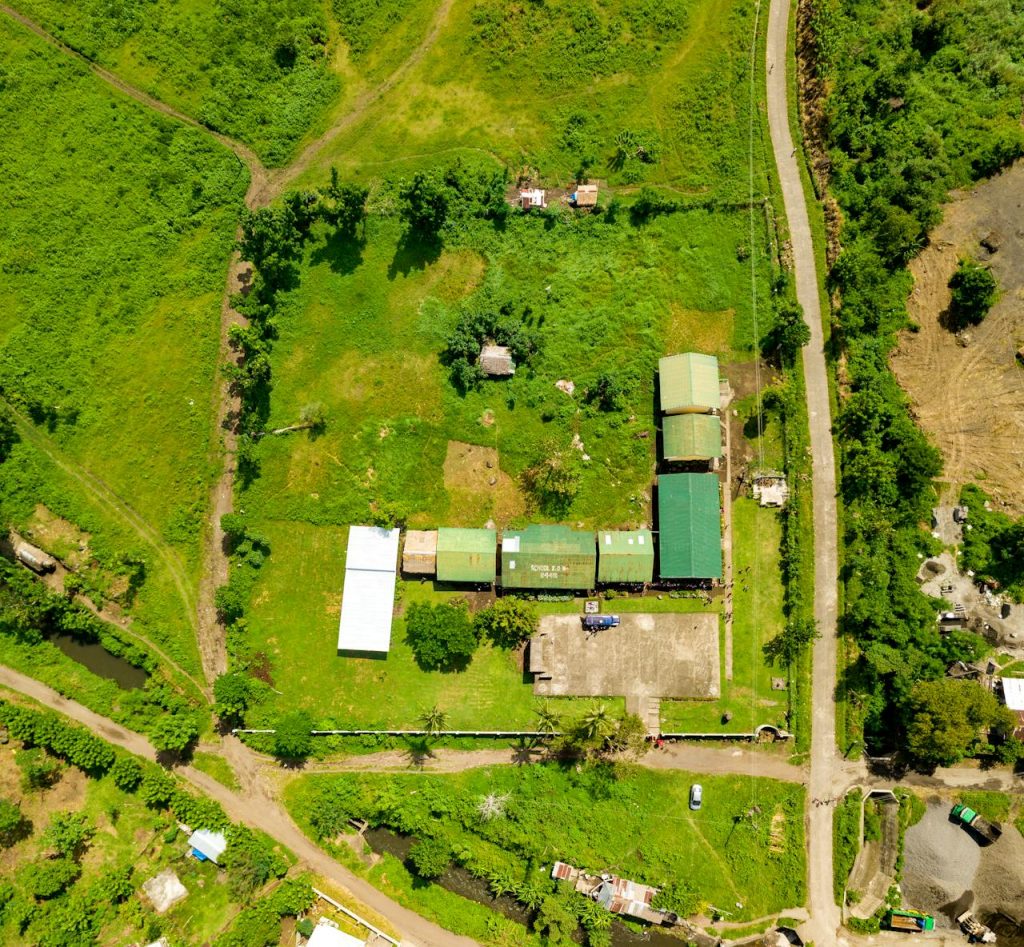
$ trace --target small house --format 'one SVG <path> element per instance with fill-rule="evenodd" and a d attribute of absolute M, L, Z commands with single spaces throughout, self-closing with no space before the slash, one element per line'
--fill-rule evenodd
<path fill-rule="evenodd" d="M 223 833 L 203 829 L 193 832 L 188 841 L 192 856 L 201 861 L 210 861 L 217 865 L 227 847 L 227 841 Z"/>
<path fill-rule="evenodd" d="M 451 528 L 443 527 L 438 530 L 436 557 L 436 577 L 439 582 L 491 585 L 495 582 L 497 553 L 497 533 L 494 529 L 471 528 Z"/>
<path fill-rule="evenodd" d="M 642 585 L 652 582 L 654 567 L 654 547 L 650 529 L 603 531 L 598 533 L 598 582 L 606 584 L 619 584 Z"/>
<path fill-rule="evenodd" d="M 546 208 L 546 194 L 545 190 L 537 188 L 521 190 L 519 195 L 521 208 L 527 211 L 533 208 Z"/>
<path fill-rule="evenodd" d="M 577 531 L 565 526 L 532 524 L 522 531 L 507 531 L 503 534 L 501 554 L 501 579 L 503 588 L 534 589 L 583 590 L 594 588 L 597 562 L 596 546 L 594 533 Z"/>
<path fill-rule="evenodd" d="M 656 888 L 612 875 L 602 876 L 602 881 L 592 895 L 593 899 L 606 908 L 609 912 L 627 916 L 653 923 L 660 923 L 662 919 L 661 913 L 652 909 L 652 903 L 657 892 Z"/>
<path fill-rule="evenodd" d="M 436 570 L 436 560 L 438 536 L 438 531 L 434 530 L 428 531 L 408 530 L 405 535 L 405 540 L 402 559 L 402 572 L 411 575 L 434 575 Z"/>
<path fill-rule="evenodd" d="M 598 194 L 598 186 L 595 184 L 578 184 L 576 189 L 572 194 L 570 198 L 573 205 L 578 208 L 588 208 L 596 206 Z"/>
<path fill-rule="evenodd" d="M 720 410 L 721 400 L 718 360 L 714 356 L 698 353 L 684 353 L 660 358 L 659 363 L 660 406 L 663 413 L 669 415 L 689 413 L 712 413 Z"/>
<path fill-rule="evenodd" d="M 662 430 L 662 441 L 663 459 L 668 462 L 712 462 L 723 456 L 721 420 L 716 416 L 709 414 L 679 414 L 666 416 L 663 421 Z"/>
<path fill-rule="evenodd" d="M 478 361 L 479 366 L 486 375 L 493 377 L 508 377 L 515 374 L 515 364 L 509 347 L 490 344 L 482 347 Z"/>

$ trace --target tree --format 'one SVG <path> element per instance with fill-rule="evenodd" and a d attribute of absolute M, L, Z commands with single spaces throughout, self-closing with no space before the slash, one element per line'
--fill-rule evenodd
<path fill-rule="evenodd" d="M 11 450 L 18 441 L 19 437 L 13 421 L 5 409 L 0 409 L 0 465 L 4 462 L 10 454 Z"/>
<path fill-rule="evenodd" d="M 21 784 L 24 791 L 40 790 L 48 788 L 56 783 L 60 778 L 62 771 L 62 767 L 59 761 L 48 755 L 44 749 L 39 747 L 31 749 L 18 751 L 15 755 L 15 761 L 22 772 Z"/>
<path fill-rule="evenodd" d="M 602 703 L 592 707 L 581 717 L 577 728 L 577 732 L 584 742 L 592 744 L 600 743 L 613 732 L 614 724 L 610 712 L 606 704 Z"/>
<path fill-rule="evenodd" d="M 428 880 L 438 878 L 447 870 L 451 863 L 451 847 L 441 838 L 425 838 L 417 841 L 410 850 L 409 859 L 415 871 L 420 877 Z"/>
<path fill-rule="evenodd" d="M 134 792 L 138 787 L 142 779 L 142 769 L 137 760 L 128 756 L 119 756 L 112 767 L 110 773 L 116 786 L 124 792 Z"/>
<path fill-rule="evenodd" d="M 79 877 L 81 870 L 77 863 L 67 856 L 50 859 L 44 859 L 27 864 L 18 873 L 20 882 L 32 896 L 42 899 L 50 899 L 60 894 Z"/>
<path fill-rule="evenodd" d="M 0 799 L 0 847 L 9 847 L 27 835 L 31 830 L 31 825 L 22 813 L 19 806 L 5 799 Z"/>
<path fill-rule="evenodd" d="M 549 702 L 545 701 L 538 707 L 534 711 L 538 718 L 537 729 L 540 733 L 550 735 L 560 730 L 561 722 L 556 712 Z"/>
<path fill-rule="evenodd" d="M 577 916 L 570 906 L 569 895 L 563 888 L 546 898 L 541 904 L 534 922 L 535 931 L 546 936 L 548 944 L 570 944 L 577 927 Z"/>
<path fill-rule="evenodd" d="M 989 269 L 970 260 L 961 259 L 948 285 L 952 291 L 950 309 L 951 322 L 955 330 L 978 324 L 984 319 L 996 298 L 997 290 L 996 280 Z"/>
<path fill-rule="evenodd" d="M 242 258 L 253 263 L 259 271 L 268 288 L 273 291 L 286 284 L 290 278 L 293 264 L 301 250 L 301 237 L 289 208 L 262 208 L 255 211 L 242 209 L 242 237 L 237 247 Z"/>
<path fill-rule="evenodd" d="M 309 714 L 303 710 L 297 710 L 285 715 L 278 720 L 274 737 L 274 751 L 276 755 L 286 759 L 300 759 L 308 756 L 312 747 L 312 734 L 313 722 Z"/>
<path fill-rule="evenodd" d="M 811 338 L 810 329 L 804 319 L 801 307 L 797 304 L 787 303 L 779 308 L 773 326 L 766 336 L 763 345 L 766 352 L 777 355 L 786 364 L 792 363 L 800 349 L 808 344 Z"/>
<path fill-rule="evenodd" d="M 215 712 L 222 721 L 237 722 L 242 718 L 248 706 L 252 691 L 252 680 L 247 675 L 237 672 L 231 672 L 219 676 L 214 683 Z"/>
<path fill-rule="evenodd" d="M 625 753 L 636 759 L 646 754 L 650 748 L 646 723 L 636 714 L 626 713 L 616 725 L 614 730 L 606 740 L 606 748 L 612 752 Z"/>
<path fill-rule="evenodd" d="M 973 753 L 991 727 L 1012 732 L 1014 724 L 1012 712 L 999 704 L 992 692 L 981 688 L 976 682 L 945 679 L 919 682 L 913 686 L 910 696 L 910 723 L 907 734 L 907 746 L 911 753 L 924 764 L 950 766 Z"/>
<path fill-rule="evenodd" d="M 136 890 L 131 880 L 134 869 L 130 865 L 111 867 L 106 866 L 103 873 L 93 885 L 91 901 L 109 904 L 119 904 L 128 900 Z"/>
<path fill-rule="evenodd" d="M 42 835 L 42 843 L 53 848 L 61 855 L 77 859 L 93 836 L 95 831 L 85 813 L 59 812 L 54 814 L 49 825 Z"/>
<path fill-rule="evenodd" d="M 401 215 L 412 232 L 423 240 L 435 240 L 448 216 L 448 199 L 447 190 L 436 174 L 417 172 L 411 182 L 403 182 L 399 189 L 399 199 L 401 203 Z"/>
<path fill-rule="evenodd" d="M 419 715 L 419 721 L 430 735 L 436 735 L 446 729 L 448 716 L 447 713 L 435 705 L 428 710 Z"/>
<path fill-rule="evenodd" d="M 479 637 L 486 637 L 499 647 L 506 648 L 515 648 L 531 637 L 537 631 L 538 617 L 536 608 L 533 604 L 513 596 L 504 596 L 478 612 L 474 619 L 474 626 Z"/>
<path fill-rule="evenodd" d="M 763 645 L 762 650 L 767 661 L 773 665 L 777 663 L 787 667 L 791 666 L 803 652 L 820 634 L 813 619 L 807 618 L 798 618 L 789 621 L 780 633 Z"/>
<path fill-rule="evenodd" d="M 582 480 L 582 457 L 581 452 L 571 447 L 559 448 L 549 445 L 544 457 L 526 472 L 525 478 L 527 485 L 536 497 L 543 511 L 553 514 L 564 514 L 569 508 L 579 492 Z"/>
<path fill-rule="evenodd" d="M 193 715 L 189 713 L 166 713 L 159 716 L 152 725 L 148 734 L 151 742 L 157 750 L 181 754 L 198 738 L 199 730 L 197 723 Z"/>
<path fill-rule="evenodd" d="M 406 615 L 406 626 L 407 638 L 419 665 L 424 669 L 445 671 L 464 670 L 469 663 L 478 645 L 478 640 L 468 613 L 468 605 L 464 599 L 455 599 L 450 602 L 436 605 L 415 601 L 408 608 Z"/>
<path fill-rule="evenodd" d="M 223 864 L 229 875 L 231 896 L 236 900 L 244 902 L 272 877 L 284 876 L 288 866 L 269 841 L 244 827 L 237 826 L 232 828 L 227 849 L 224 854 Z"/>
<path fill-rule="evenodd" d="M 359 225 L 366 219 L 366 202 L 370 191 L 365 186 L 348 183 L 340 183 L 337 169 L 332 167 L 330 173 L 330 184 L 321 191 L 321 199 L 320 212 L 323 219 L 341 235 L 347 238 L 353 237 Z"/>

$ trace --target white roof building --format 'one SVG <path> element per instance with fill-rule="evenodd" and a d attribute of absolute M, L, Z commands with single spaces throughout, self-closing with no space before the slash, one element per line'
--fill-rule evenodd
<path fill-rule="evenodd" d="M 1007 678 L 1003 677 L 1001 680 L 1005 705 L 1011 710 L 1018 711 L 1024 711 L 1024 678 Z"/>
<path fill-rule="evenodd" d="M 326 918 L 321 918 L 307 942 L 307 947 L 365 947 L 365 941 L 341 931 L 338 927 Z"/>
<path fill-rule="evenodd" d="M 194 852 L 199 854 L 205 859 L 217 864 L 227 847 L 227 841 L 223 833 L 203 829 L 193 832 L 188 841 L 189 845 Z"/>
<path fill-rule="evenodd" d="M 524 210 L 529 209 L 533 207 L 546 208 L 546 194 L 545 190 L 538 188 L 520 190 L 520 201 L 521 205 Z"/>
<path fill-rule="evenodd" d="M 400 530 L 361 526 L 352 526 L 349 532 L 338 641 L 338 651 L 384 653 L 389 651 L 395 592 Z"/>

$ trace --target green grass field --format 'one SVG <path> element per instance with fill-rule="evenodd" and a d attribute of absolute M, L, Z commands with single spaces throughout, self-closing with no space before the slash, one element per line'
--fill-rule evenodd
<path fill-rule="evenodd" d="M 804 902 L 803 787 L 756 778 L 699 776 L 686 773 L 662 773 L 629 766 L 583 768 L 539 765 L 477 769 L 453 776 L 316 775 L 298 778 L 287 790 L 288 808 L 310 834 L 309 813 L 316 811 L 324 792 L 352 787 L 342 794 L 353 814 L 416 836 L 442 837 L 472 873 L 507 874 L 513 885 L 545 884 L 552 861 L 563 860 L 594 872 L 607 870 L 658 886 L 674 880 L 691 889 L 700 903 L 729 909 L 736 920 L 760 917 Z M 407 886 L 390 872 L 370 876 L 379 885 L 420 908 L 416 884 Z M 476 807 L 488 795 L 504 798 L 504 816 L 481 820 Z M 704 808 L 693 813 L 686 802 L 693 781 L 700 781 L 704 789 Z M 453 914 L 438 919 L 452 924 Z"/>
<path fill-rule="evenodd" d="M 89 532 L 91 553 L 115 572 L 129 559 L 142 560 L 146 577 L 134 608 L 149 632 L 190 670 L 199 665 L 191 625 L 202 512 L 216 461 L 211 454 L 220 297 L 237 214 L 248 176 L 236 158 L 202 133 L 165 119 L 112 91 L 84 67 L 3 17 L 0 36 L 5 58 L 0 107 L 8 132 L 0 143 L 0 164 L 7 183 L 0 205 L 0 388 L 5 398 L 38 424 L 26 427 L 5 468 L 0 503 L 4 521 L 23 526 L 40 503 Z M 150 529 L 144 536 L 109 496 L 124 499 Z M 186 591 L 183 597 L 172 580 L 172 568 Z"/>

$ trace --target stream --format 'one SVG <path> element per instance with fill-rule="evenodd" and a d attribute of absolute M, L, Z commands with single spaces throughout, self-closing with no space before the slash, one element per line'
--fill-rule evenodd
<path fill-rule="evenodd" d="M 128 690 L 141 689 L 149 677 L 144 670 L 113 654 L 97 642 L 84 641 L 67 634 L 53 634 L 46 639 L 67 656 L 82 665 L 97 676 L 114 681 L 121 689 Z"/>
<path fill-rule="evenodd" d="M 528 928 L 533 916 L 529 909 L 515 899 L 509 896 L 496 897 L 491 893 L 487 882 L 483 879 L 473 875 L 461 866 L 453 865 L 434 882 L 449 891 L 480 904 Z M 681 947 L 680 939 L 651 927 L 642 934 L 635 933 L 617 921 L 611 925 L 612 947 L 632 947 L 643 944 L 658 947 Z M 373 851 L 380 854 L 386 853 L 405 861 L 415 840 L 410 836 L 404 836 L 385 828 L 370 828 L 365 831 L 364 839 Z M 582 930 L 574 940 L 582 942 Z"/>

